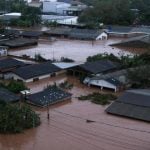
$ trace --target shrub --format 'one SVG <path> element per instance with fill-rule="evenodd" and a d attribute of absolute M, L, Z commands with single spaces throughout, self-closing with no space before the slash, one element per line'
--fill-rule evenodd
<path fill-rule="evenodd" d="M 35 54 L 35 60 L 39 62 L 46 62 L 48 60 L 46 59 L 45 58 L 40 55 L 42 54 Z"/>
<path fill-rule="evenodd" d="M 6 86 L 5 87 L 9 90 L 15 93 L 18 93 L 23 90 L 27 89 L 23 82 L 20 82 L 12 80 L 13 81 L 9 81 L 11 82 Z"/>
<path fill-rule="evenodd" d="M 95 93 L 91 94 L 85 96 L 81 96 L 77 98 L 80 100 L 89 100 L 94 103 L 97 104 L 104 105 L 108 104 L 113 100 L 117 99 L 117 97 L 115 95 L 111 94 L 104 94 L 98 93 Z"/>
<path fill-rule="evenodd" d="M 61 88 L 64 89 L 69 90 L 73 88 L 73 84 L 72 84 L 67 81 L 65 81 L 59 84 L 60 89 Z"/>

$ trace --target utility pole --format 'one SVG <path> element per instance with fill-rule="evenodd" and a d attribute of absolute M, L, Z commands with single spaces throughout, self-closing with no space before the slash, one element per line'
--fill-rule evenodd
<path fill-rule="evenodd" d="M 53 51 L 53 63 L 55 59 L 54 53 L 54 49 Z"/>
<path fill-rule="evenodd" d="M 47 117 L 48 121 L 50 119 L 49 108 L 49 104 L 47 100 Z"/>
<path fill-rule="evenodd" d="M 49 120 L 50 119 L 49 110 L 49 103 L 47 99 L 46 100 L 46 96 L 43 97 L 46 104 L 47 110 L 47 119 Z"/>

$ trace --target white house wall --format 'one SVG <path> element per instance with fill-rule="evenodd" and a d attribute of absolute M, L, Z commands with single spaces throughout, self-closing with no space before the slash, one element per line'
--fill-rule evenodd
<path fill-rule="evenodd" d="M 7 79 L 21 80 L 26 83 L 33 82 L 34 79 L 37 78 L 40 80 L 47 78 L 50 78 L 53 73 L 51 74 L 50 74 L 39 76 L 29 79 L 26 80 L 13 73 L 6 73 L 8 74 L 4 74 L 4 78 Z M 65 73 L 65 71 L 60 71 L 55 74 L 58 75 Z"/>
<path fill-rule="evenodd" d="M 102 40 L 106 39 L 107 41 L 108 37 L 107 33 L 104 32 L 100 34 L 96 39 L 97 40 Z"/>
<path fill-rule="evenodd" d="M 116 90 L 117 87 L 104 80 L 93 80 L 89 82 L 89 85 L 93 85 L 101 87 L 108 88 Z"/>

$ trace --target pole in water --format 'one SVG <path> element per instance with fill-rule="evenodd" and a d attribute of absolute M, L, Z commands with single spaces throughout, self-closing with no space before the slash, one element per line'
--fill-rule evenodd
<path fill-rule="evenodd" d="M 47 117 L 48 121 L 50 117 L 48 112 Z"/>
<path fill-rule="evenodd" d="M 49 107 L 47 103 L 47 117 L 48 121 L 50 118 L 49 111 Z"/>

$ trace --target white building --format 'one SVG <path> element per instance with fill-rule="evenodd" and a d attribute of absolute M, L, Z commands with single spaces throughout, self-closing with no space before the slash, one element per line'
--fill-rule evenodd
<path fill-rule="evenodd" d="M 0 14 L 0 19 L 6 20 L 17 19 L 21 17 L 21 13 L 13 12 L 12 13 L 8 13 L 1 15 Z"/>
<path fill-rule="evenodd" d="M 96 40 L 107 40 L 108 38 L 108 34 L 104 31 L 100 33 L 96 38 Z"/>
<path fill-rule="evenodd" d="M 5 79 L 11 79 L 19 81 L 23 81 L 25 83 L 33 82 L 41 80 L 47 78 L 53 77 L 64 73 L 63 70 L 58 67 L 54 65 L 49 62 L 45 62 L 45 63 L 29 65 L 15 69 L 13 72 L 8 72 L 10 73 L 5 74 Z"/>
<path fill-rule="evenodd" d="M 58 2 L 54 0 L 52 1 L 44 1 L 43 4 L 43 12 L 48 13 L 50 12 L 59 14 L 63 14 L 65 9 L 69 8 L 71 5 L 71 4 L 66 3 L 62 2 Z"/>
<path fill-rule="evenodd" d="M 59 24 L 63 24 L 72 25 L 77 24 L 78 20 L 78 17 L 74 16 L 62 16 L 58 15 L 60 16 L 56 15 L 42 15 L 42 20 L 44 21 L 53 22 L 57 22 Z"/>
<path fill-rule="evenodd" d="M 8 52 L 7 51 L 7 47 L 3 46 L 0 46 L 0 57 L 7 56 Z"/>
<path fill-rule="evenodd" d="M 116 92 L 120 90 L 122 87 L 122 83 L 114 78 L 99 79 L 94 78 L 92 79 L 91 79 L 87 77 L 83 82 L 85 83 L 83 84 L 88 84 L 88 86 L 93 85 L 99 87 L 100 87 L 101 90 L 103 90 L 103 88 L 112 89 Z"/>

